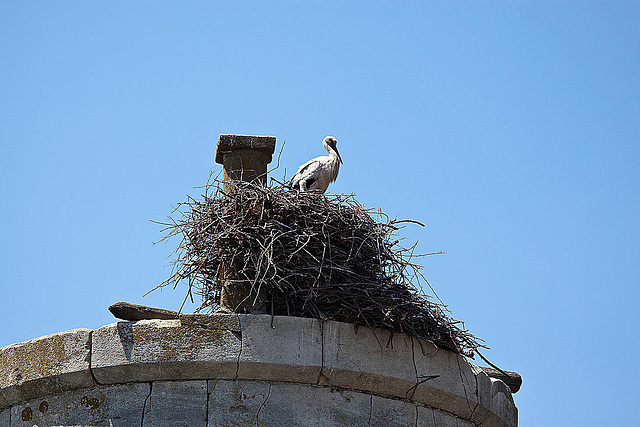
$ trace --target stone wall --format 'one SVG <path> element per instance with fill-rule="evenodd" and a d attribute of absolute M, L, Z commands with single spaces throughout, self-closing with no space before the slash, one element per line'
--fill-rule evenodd
<path fill-rule="evenodd" d="M 509 388 L 501 381 L 492 379 L 465 358 L 401 334 L 394 334 L 390 342 L 388 331 L 357 328 L 349 324 L 300 318 L 259 315 L 182 315 L 179 320 L 153 320 L 110 324 L 95 330 L 79 329 L 46 336 L 0 349 L 0 426 L 94 425 L 203 426 L 253 425 L 270 426 L 517 426 L 517 412 Z"/>

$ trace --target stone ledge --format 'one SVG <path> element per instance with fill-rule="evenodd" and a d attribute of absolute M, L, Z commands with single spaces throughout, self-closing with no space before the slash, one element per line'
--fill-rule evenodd
<path fill-rule="evenodd" d="M 239 317 L 242 333 L 242 347 L 239 362 L 237 379 L 258 380 L 272 380 L 276 378 L 286 382 L 317 383 L 322 367 L 322 331 L 320 323 L 312 319 L 276 316 L 272 320 L 270 316 L 240 315 Z"/>
<path fill-rule="evenodd" d="M 93 331 L 79 330 L 60 333 L 0 349 L 3 373 L 0 384 L 0 405 L 0 409 L 29 399 L 95 385 L 91 373 L 100 384 L 119 384 L 135 382 L 202 380 L 262 380 L 274 383 L 299 383 L 348 389 L 377 396 L 404 399 L 430 407 L 438 408 L 476 425 L 491 426 L 517 426 L 517 412 L 509 388 L 501 381 L 491 379 L 463 357 L 423 342 L 421 347 L 417 340 L 402 334 L 394 334 L 392 343 L 388 345 L 389 332 L 361 327 L 356 330 L 353 325 L 331 321 L 322 323 L 316 320 L 283 316 L 214 314 L 210 315 L 182 315 L 176 320 L 148 320 L 110 324 Z M 13 371 L 24 372 L 29 380 L 20 382 L 10 379 Z M 51 365 L 45 360 L 51 352 L 50 348 L 56 348 L 59 360 Z M 425 375 L 439 375 L 434 379 L 421 383 Z M 42 361 L 43 370 L 34 368 L 33 361 Z"/>
<path fill-rule="evenodd" d="M 517 409 L 514 402 L 513 397 L 509 388 L 503 381 L 490 377 L 492 389 L 491 393 L 492 399 L 491 411 L 503 420 L 509 425 L 517 425 Z"/>
<path fill-rule="evenodd" d="M 419 402 L 429 402 L 429 406 L 435 407 L 455 414 L 462 419 L 473 419 L 477 421 L 489 414 L 482 406 L 478 405 L 477 384 L 476 378 L 469 362 L 464 357 L 450 351 L 439 349 L 429 343 L 423 345 L 426 351 L 423 351 L 417 343 L 414 346 L 414 353 L 416 369 L 419 377 L 438 375 L 438 377 L 422 383 L 416 387 L 413 399 Z"/>
<path fill-rule="evenodd" d="M 324 357 L 322 372 L 322 383 L 338 387 L 364 390 L 377 394 L 403 398 L 407 397 L 412 398 L 408 394 L 417 382 L 416 370 L 414 365 L 412 341 L 410 337 L 398 334 L 394 335 L 392 343 L 388 345 L 389 331 L 377 330 L 361 327 L 356 329 L 353 324 L 330 321 L 324 323 L 323 343 Z"/>
<path fill-rule="evenodd" d="M 0 348 L 0 409 L 30 399 L 43 395 L 60 393 L 72 389 L 88 387 L 94 385 L 89 366 L 91 344 L 90 340 L 92 331 L 88 329 L 77 329 L 68 331 L 57 333 Z"/>
<path fill-rule="evenodd" d="M 175 320 L 144 320 L 136 322 L 120 322 L 101 327 L 93 333 L 91 364 L 92 371 L 99 384 L 113 384 L 129 382 L 140 382 L 160 380 L 175 380 L 221 378 L 233 379 L 237 371 L 237 362 L 240 352 L 240 339 L 233 333 L 234 325 L 239 326 L 236 315 L 218 315 L 214 316 L 183 316 Z"/>

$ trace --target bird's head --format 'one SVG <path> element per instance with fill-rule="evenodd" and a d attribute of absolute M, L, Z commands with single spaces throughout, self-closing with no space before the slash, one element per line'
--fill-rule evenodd
<path fill-rule="evenodd" d="M 340 163 L 342 164 L 343 162 L 337 148 L 337 141 L 335 137 L 331 136 L 326 136 L 323 141 L 323 145 L 328 152 L 331 153 L 331 151 L 335 152 Z"/>

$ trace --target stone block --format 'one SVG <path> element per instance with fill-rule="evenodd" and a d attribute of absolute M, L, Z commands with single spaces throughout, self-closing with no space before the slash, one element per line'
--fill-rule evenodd
<path fill-rule="evenodd" d="M 481 425 L 485 426 L 496 425 L 503 425 L 503 421 L 498 418 L 495 414 L 491 412 L 492 404 L 492 390 L 491 379 L 481 368 L 474 364 L 469 362 L 471 368 L 476 380 L 476 393 L 475 402 L 473 408 L 473 413 L 470 419 L 475 425 Z"/>
<path fill-rule="evenodd" d="M 10 427 L 10 408 L 8 408 L 4 410 L 0 410 L 0 427 Z"/>
<path fill-rule="evenodd" d="M 207 380 L 198 381 L 181 381 L 153 382 L 151 386 L 151 393 L 144 406 L 143 426 L 177 426 L 195 427 L 207 425 Z"/>
<path fill-rule="evenodd" d="M 472 424 L 464 420 L 460 419 L 449 413 L 435 409 L 431 412 L 433 412 L 433 417 L 435 425 L 439 427 L 474 427 Z"/>
<path fill-rule="evenodd" d="M 390 332 L 378 329 L 374 331 L 365 327 L 361 327 L 356 330 L 351 324 L 330 321 L 324 323 L 323 338 L 323 365 L 321 382 L 329 385 L 366 391 L 381 395 L 404 398 L 416 383 L 416 372 L 413 359 L 413 345 L 411 339 L 401 334 L 395 334 L 392 343 L 388 343 Z"/>
<path fill-rule="evenodd" d="M 396 426 L 398 427 L 415 426 L 417 422 L 417 408 L 415 403 L 407 402 L 400 400 L 386 398 L 374 395 L 372 395 L 370 425 L 387 426 L 392 427 Z"/>
<path fill-rule="evenodd" d="M 13 404 L 44 395 L 60 393 L 74 389 L 92 386 L 94 384 L 89 367 L 89 361 L 91 344 L 90 339 L 92 331 L 88 329 L 77 329 L 54 334 L 7 346 L 0 349 L 0 393 L 3 397 L 0 401 L 1 405 Z"/>
<path fill-rule="evenodd" d="M 436 423 L 435 410 L 429 407 L 424 406 L 417 403 L 417 418 L 416 427 L 440 427 Z"/>
<path fill-rule="evenodd" d="M 422 427 L 474 427 L 474 424 L 464 420 L 460 419 L 449 413 L 428 407 L 418 405 L 418 420 L 415 426 Z"/>
<path fill-rule="evenodd" d="M 491 378 L 483 371 L 479 368 L 474 369 L 476 377 L 477 383 L 477 387 L 478 403 L 482 406 L 490 410 L 492 407 L 492 385 Z M 476 368 L 473 364 L 472 367 Z"/>
<path fill-rule="evenodd" d="M 318 386 L 290 383 L 273 383 L 254 381 L 221 381 L 216 382 L 209 399 L 209 426 L 229 426 L 232 419 L 234 425 L 295 426 L 358 426 L 369 425 L 372 397 L 367 394 Z"/>
<path fill-rule="evenodd" d="M 510 389 L 503 381 L 497 379 L 491 378 L 492 392 L 492 402 L 491 411 L 495 414 L 509 426 L 513 426 L 517 425 L 517 412 Z"/>
<path fill-rule="evenodd" d="M 220 380 L 215 383 L 212 389 L 209 399 L 208 408 L 208 425 L 212 427 L 215 426 L 225 427 L 230 425 L 230 419 L 235 423 L 234 425 L 242 426 L 259 425 L 256 423 L 257 417 L 269 394 L 270 384 L 265 382 L 251 381 L 232 381 Z"/>
<path fill-rule="evenodd" d="M 271 163 L 271 156 L 274 152 L 275 149 L 276 137 L 268 136 L 236 135 L 237 134 L 220 134 L 217 144 L 215 158 L 216 163 L 223 164 L 224 155 L 239 150 L 250 149 L 262 152 L 268 157 L 267 163 Z"/>
<path fill-rule="evenodd" d="M 150 385 L 142 383 L 127 384 L 80 389 L 53 396 L 47 396 L 14 405 L 11 409 L 11 427 L 54 426 L 65 426 L 70 425 L 127 427 L 135 425 L 141 426 L 144 403 L 150 392 Z"/>
<path fill-rule="evenodd" d="M 458 421 L 457 417 L 445 412 L 435 409 L 433 411 L 433 416 L 435 425 L 439 427 L 458 427 Z"/>
<path fill-rule="evenodd" d="M 2 394 L 1 390 L 0 393 L 0 411 L 6 408 L 10 407 L 10 405 L 8 401 L 6 400 Z"/>
<path fill-rule="evenodd" d="M 436 349 L 435 353 L 430 346 L 424 352 L 419 345 L 414 345 L 414 353 L 416 370 L 419 379 L 424 379 L 428 376 L 438 375 L 438 377 L 421 383 L 416 387 L 412 399 L 416 401 L 435 408 L 440 408 L 457 416 L 462 419 L 469 419 L 477 406 L 477 388 L 476 379 L 472 368 L 468 361 L 462 356 L 444 349 Z"/>
<path fill-rule="evenodd" d="M 368 425 L 371 412 L 371 396 L 367 394 L 351 391 L 318 386 L 286 383 L 271 383 L 266 401 L 256 417 L 256 425 L 301 427 L 314 426 L 363 426 Z"/>
<path fill-rule="evenodd" d="M 182 316 L 177 320 L 144 320 L 136 322 L 121 322 L 98 328 L 93 334 L 91 366 L 96 379 L 102 384 L 110 384 L 136 381 L 179 380 L 221 378 L 231 379 L 235 377 L 241 342 L 236 335 L 239 326 L 236 315 L 200 315 L 198 316 Z"/>
<path fill-rule="evenodd" d="M 314 319 L 282 316 L 275 316 L 271 328 L 272 318 L 268 315 L 239 315 L 242 334 L 242 348 L 239 361 L 238 374 L 238 379 L 271 380 L 317 384 L 322 365 L 322 331 L 320 322 Z"/>

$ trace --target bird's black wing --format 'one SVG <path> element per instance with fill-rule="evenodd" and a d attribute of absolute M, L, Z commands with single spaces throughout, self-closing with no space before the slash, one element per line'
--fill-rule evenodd
<path fill-rule="evenodd" d="M 307 179 L 305 183 L 306 183 L 306 188 L 309 189 L 317 180 L 316 178 L 312 177 L 311 177 Z"/>

